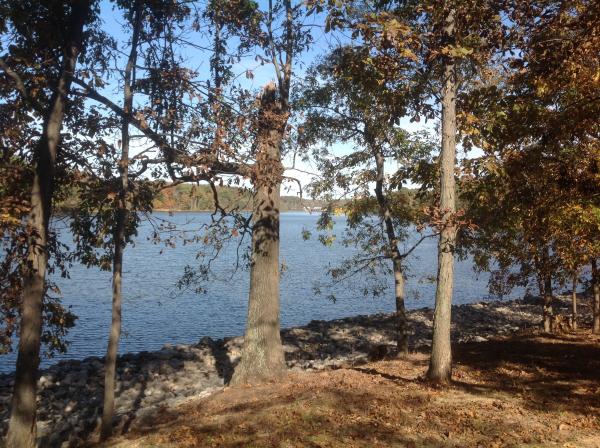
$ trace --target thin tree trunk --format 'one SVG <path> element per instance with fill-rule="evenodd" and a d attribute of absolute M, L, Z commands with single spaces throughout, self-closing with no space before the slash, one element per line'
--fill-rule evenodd
<path fill-rule="evenodd" d="M 105 364 L 104 397 L 103 410 L 100 433 L 100 440 L 105 440 L 112 435 L 114 412 L 116 363 L 121 332 L 122 280 L 123 256 L 126 243 L 126 228 L 129 212 L 127 198 L 129 187 L 129 146 L 130 142 L 129 125 L 129 116 L 132 112 L 133 102 L 133 92 L 132 83 L 134 67 L 137 59 L 137 49 L 142 20 L 141 4 L 138 0 L 134 7 L 133 30 L 130 55 L 124 74 L 124 105 L 123 109 L 125 116 L 122 123 L 121 148 L 121 155 L 119 164 L 120 182 L 117 217 L 113 233 L 114 254 L 112 278 L 112 318 Z"/>
<path fill-rule="evenodd" d="M 401 261 L 394 259 L 393 262 L 394 269 L 395 291 L 396 320 L 397 324 L 397 348 L 399 356 L 404 356 L 408 354 L 409 349 L 408 322 L 405 305 L 404 286 L 405 284 L 403 270 L 401 263 Z"/>
<path fill-rule="evenodd" d="M 29 241 L 29 250 L 23 284 L 22 308 L 19 343 L 10 418 L 6 441 L 7 448 L 27 448 L 36 446 L 36 396 L 41 336 L 43 323 L 42 312 L 48 256 L 48 229 L 50 217 L 52 213 L 52 201 L 56 160 L 67 95 L 70 89 L 71 81 L 81 47 L 83 27 L 89 10 L 89 1 L 83 0 L 73 3 L 67 34 L 60 77 L 51 98 L 48 111 L 44 121 L 42 135 L 36 149 L 36 169 L 33 181 L 31 197 L 31 209 L 28 219 L 28 225 L 32 234 Z"/>
<path fill-rule="evenodd" d="M 104 395 L 103 410 L 100 435 L 100 440 L 105 440 L 112 435 L 112 423 L 114 415 L 116 361 L 121 330 L 121 309 L 122 295 L 121 291 L 122 281 L 122 271 L 125 231 L 125 225 L 127 217 L 127 210 L 120 207 L 117 211 L 117 220 L 114 234 L 115 242 L 112 281 L 112 316 L 107 353 L 105 361 Z"/>
<path fill-rule="evenodd" d="M 280 189 L 283 171 L 280 155 L 280 150 L 287 114 L 282 113 L 273 83 L 265 87 L 261 99 L 261 110 L 258 124 L 256 170 L 254 178 L 255 191 L 253 201 L 252 257 L 247 324 L 240 363 L 236 366 L 231 384 L 256 383 L 281 378 L 286 370 L 280 334 L 279 259 Z"/>
<path fill-rule="evenodd" d="M 596 258 L 591 260 L 592 274 L 593 296 L 593 323 L 592 330 L 593 334 L 600 334 L 600 273 L 598 270 Z"/>
<path fill-rule="evenodd" d="M 442 383 L 448 382 L 451 378 L 452 360 L 450 335 L 451 325 L 451 312 L 454 272 L 454 257 L 456 233 L 456 225 L 451 222 L 455 209 L 455 185 L 454 172 L 456 157 L 456 71 L 454 60 L 447 57 L 445 61 L 442 100 L 442 148 L 440 158 L 440 205 L 443 215 L 443 226 L 441 230 L 438 249 L 438 269 L 433 328 L 432 349 L 427 377 L 432 381 Z M 454 28 L 454 9 L 448 13 L 444 31 L 449 42 L 453 42 Z"/>
<path fill-rule="evenodd" d="M 213 72 L 214 90 L 209 92 L 209 102 L 213 104 L 214 116 L 216 126 L 212 145 L 215 156 L 219 158 L 223 145 L 224 125 L 222 115 L 223 89 L 222 85 L 224 73 L 223 72 L 224 66 L 221 57 L 225 48 L 221 34 L 223 26 L 222 19 L 220 15 L 220 11 L 216 10 L 213 17 L 214 27 L 214 55 L 211 61 L 211 67 Z"/>
<path fill-rule="evenodd" d="M 375 147 L 372 141 L 372 149 L 376 163 L 376 180 L 375 191 L 380 215 L 384 222 L 388 243 L 388 248 L 392 261 L 395 286 L 395 294 L 397 337 L 397 347 L 398 355 L 403 356 L 408 354 L 408 322 L 406 314 L 404 294 L 404 279 L 402 263 L 402 256 L 398 248 L 398 241 L 396 237 L 391 211 L 386 197 L 383 190 L 385 179 L 384 169 L 385 167 L 385 159 L 380 149 Z"/>
<path fill-rule="evenodd" d="M 576 292 L 578 281 L 578 276 L 576 272 L 574 272 L 572 280 L 572 304 L 571 302 L 572 308 L 571 327 L 574 331 L 578 329 L 577 313 L 577 292 Z"/>
<path fill-rule="evenodd" d="M 543 314 L 543 324 L 545 332 L 550 333 L 553 331 L 552 318 L 553 320 L 553 302 L 552 281 L 552 277 L 548 275 L 544 277 L 544 291 Z"/>

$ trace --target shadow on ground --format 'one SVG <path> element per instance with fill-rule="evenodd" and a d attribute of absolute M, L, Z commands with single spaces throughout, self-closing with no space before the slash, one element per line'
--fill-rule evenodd
<path fill-rule="evenodd" d="M 564 446 L 595 447 L 600 439 L 600 375 L 600 341 L 580 334 L 563 338 L 554 338 L 534 335 L 477 343 L 455 344 L 455 380 L 447 389 L 431 385 L 422 379 L 428 363 L 426 354 L 415 354 L 404 360 L 389 360 L 352 367 L 307 374 L 292 374 L 284 383 L 231 388 L 214 396 L 162 414 L 146 421 L 125 437 L 109 445 L 120 447 L 152 446 L 167 447 L 331 447 L 437 447 Z"/>
<path fill-rule="evenodd" d="M 464 366 L 475 372 L 475 376 L 485 383 L 486 388 L 523 396 L 523 404 L 533 410 L 557 412 L 565 411 L 587 415 L 591 412 L 600 412 L 600 338 L 580 333 L 579 335 L 567 335 L 563 337 L 547 336 L 526 336 L 482 343 L 468 343 L 455 345 L 454 359 L 457 366 Z M 480 385 L 474 386 L 457 378 L 454 384 L 475 393 L 487 393 Z"/>

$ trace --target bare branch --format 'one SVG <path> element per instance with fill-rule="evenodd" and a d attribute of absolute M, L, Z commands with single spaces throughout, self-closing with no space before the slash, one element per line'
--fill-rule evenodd
<path fill-rule="evenodd" d="M 401 257 L 403 259 L 407 258 L 423 241 L 429 238 L 435 237 L 439 235 L 441 233 L 437 232 L 434 232 L 434 233 L 427 235 L 422 236 L 410 249 L 402 254 Z"/>

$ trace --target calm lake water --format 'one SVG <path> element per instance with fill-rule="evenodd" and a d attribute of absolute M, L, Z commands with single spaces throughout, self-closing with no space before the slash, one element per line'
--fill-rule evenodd
<path fill-rule="evenodd" d="M 216 276 L 205 286 L 206 294 L 178 290 L 175 285 L 187 265 L 193 264 L 200 246 L 177 244 L 175 248 L 166 248 L 148 241 L 154 227 L 146 222 L 141 227 L 135 246 L 126 248 L 124 273 L 123 334 L 120 346 L 120 353 L 160 349 L 165 343 L 194 343 L 204 336 L 216 338 L 243 334 L 246 316 L 248 287 L 248 272 L 243 270 L 232 273 L 231 266 L 236 254 L 233 247 L 224 251 L 213 266 Z M 353 251 L 338 244 L 326 248 L 314 238 L 304 242 L 302 230 L 315 231 L 318 214 L 284 213 L 281 222 L 281 261 L 286 267 L 281 279 L 281 319 L 283 328 L 301 325 L 315 319 L 328 320 L 355 315 L 394 311 L 392 278 L 388 279 L 388 292 L 379 298 L 365 297 L 357 283 L 340 284 L 333 290 L 323 290 L 323 295 L 315 295 L 313 289 L 316 283 L 326 281 L 327 265 L 336 265 Z M 65 303 L 79 318 L 67 337 L 70 342 L 68 353 L 41 360 L 44 367 L 63 359 L 80 359 L 90 356 L 104 356 L 111 314 L 111 288 L 110 273 L 75 264 L 70 271 L 70 279 L 57 279 Z M 407 284 L 407 308 L 432 307 L 434 302 L 435 285 L 428 277 L 435 277 L 437 265 L 437 239 L 424 240 L 409 261 L 410 272 Z M 470 260 L 456 263 L 454 304 L 474 302 L 488 297 L 486 275 L 475 275 Z M 156 213 L 153 217 L 169 220 L 191 231 L 210 218 L 207 213 Z M 15 353 L 0 356 L 0 373 L 14 370 Z M 338 217 L 335 231 L 340 235 L 345 218 Z M 62 230 L 62 241 L 73 244 L 69 232 Z M 326 296 L 333 291 L 338 300 L 334 304 Z M 54 226 L 65 229 L 68 223 L 59 220 Z"/>

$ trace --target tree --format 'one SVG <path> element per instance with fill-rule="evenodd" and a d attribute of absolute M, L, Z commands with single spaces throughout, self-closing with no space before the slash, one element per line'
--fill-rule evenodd
<path fill-rule="evenodd" d="M 600 251 L 600 241 L 597 236 L 600 225 L 598 209 L 593 200 L 586 194 L 582 195 L 582 188 L 572 189 L 565 186 L 564 178 L 558 178 L 560 189 L 556 197 L 560 199 L 549 223 L 549 231 L 553 239 L 553 250 L 561 260 L 561 265 L 565 277 L 570 277 L 572 284 L 572 306 L 571 325 L 573 329 L 577 329 L 577 295 L 576 290 L 581 271 L 585 265 L 591 265 L 592 277 L 592 290 L 594 290 L 594 263 Z M 583 160 L 594 163 L 594 156 L 588 157 L 584 154 L 562 161 L 561 171 L 566 172 L 577 173 L 581 167 L 572 166 L 572 162 Z M 598 297 L 594 296 L 594 318 L 593 331 L 597 331 L 600 319 L 597 309 Z M 580 177 L 577 183 L 582 182 Z"/>
<path fill-rule="evenodd" d="M 275 84 L 269 84 L 264 88 L 261 98 L 258 121 L 258 127 L 255 144 L 257 148 L 256 171 L 253 180 L 254 188 L 252 226 L 252 255 L 250 271 L 250 289 L 248 305 L 248 317 L 241 360 L 235 370 L 232 383 L 242 383 L 262 381 L 282 376 L 285 366 L 280 336 L 279 295 L 279 223 L 280 193 L 283 171 L 280 151 L 288 115 L 287 108 L 279 98 Z"/>
<path fill-rule="evenodd" d="M 302 5 L 293 5 L 290 0 L 275 3 L 269 2 L 264 28 L 266 37 L 258 41 L 265 54 L 264 60 L 270 60 L 276 75 L 276 83 L 265 86 L 260 99 L 253 152 L 256 156 L 255 169 L 250 178 L 253 184 L 252 253 L 250 268 L 250 288 L 248 304 L 248 316 L 241 358 L 232 378 L 234 384 L 259 382 L 279 378 L 285 373 L 285 363 L 280 335 L 279 288 L 279 246 L 280 192 L 283 179 L 282 146 L 286 135 L 287 125 L 291 112 L 290 97 L 293 65 L 296 54 L 303 50 L 310 41 L 310 35 L 302 30 L 298 17 L 302 12 Z M 280 37 L 274 34 L 277 14 L 281 15 L 279 26 L 282 30 Z"/>
<path fill-rule="evenodd" d="M 218 248 L 222 247 L 222 240 L 240 235 L 240 244 L 249 229 L 252 235 L 249 260 L 250 270 L 250 288 L 248 302 L 248 316 L 241 358 L 231 379 L 231 383 L 250 383 L 280 378 L 286 372 L 280 334 L 279 297 L 279 239 L 280 191 L 284 178 L 283 160 L 288 122 L 292 109 L 290 102 L 293 68 L 296 55 L 305 49 L 311 40 L 310 33 L 304 29 L 299 19 L 303 13 L 303 4 L 293 5 L 290 0 L 270 1 L 262 12 L 254 2 L 210 2 L 206 16 L 213 21 L 214 51 L 211 62 L 214 90 L 210 87 L 209 103 L 212 113 L 208 114 L 208 120 L 213 122 L 212 142 L 191 157 L 188 163 L 202 168 L 201 177 L 188 177 L 190 181 L 204 180 L 209 182 L 214 193 L 216 217 L 202 241 L 215 241 Z M 269 66 L 274 70 L 275 82 L 266 84 L 253 104 L 247 105 L 248 94 L 230 82 L 230 63 L 236 56 L 227 55 L 227 42 L 223 33 L 225 26 L 238 30 L 230 39 L 237 42 L 240 50 L 252 52 L 261 66 Z M 250 180 L 252 187 L 252 215 L 250 221 L 239 214 L 239 210 L 227 211 L 220 205 L 215 182 L 223 182 L 223 174 L 239 183 L 241 179 Z M 200 266 L 200 278 L 206 278 L 207 266 Z M 225 95 L 225 88 L 230 88 L 231 95 Z M 245 143 L 249 137 L 253 140 L 250 146 Z M 248 70 L 245 76 L 252 77 L 252 71 Z M 227 216 L 234 217 L 228 223 Z"/>
<path fill-rule="evenodd" d="M 452 362 L 450 340 L 451 310 L 454 270 L 454 255 L 457 227 L 453 220 L 456 208 L 454 170 L 456 163 L 456 104 L 457 82 L 456 63 L 452 52 L 456 43 L 455 28 L 455 19 L 456 9 L 452 6 L 445 12 L 446 18 L 443 27 L 443 36 L 442 43 L 447 46 L 442 57 L 443 71 L 442 86 L 442 135 L 440 159 L 440 208 L 443 215 L 438 250 L 438 267 L 431 356 L 427 375 L 430 380 L 441 382 L 449 381 L 451 374 Z"/>
<path fill-rule="evenodd" d="M 270 3 L 266 12 L 260 14 L 253 2 L 226 3 L 228 14 L 205 14 L 209 18 L 228 21 L 240 31 L 252 30 L 252 34 L 244 34 L 241 44 L 244 48 L 257 48 L 257 59 L 274 67 L 277 81 L 275 85 L 268 84 L 254 104 L 256 112 L 249 119 L 241 114 L 232 100 L 224 101 L 225 77 L 217 73 L 221 81 L 221 93 L 215 92 L 210 84 L 196 81 L 194 72 L 180 67 L 171 54 L 152 75 L 177 86 L 175 90 L 165 89 L 173 94 L 156 98 L 156 104 L 168 103 L 158 111 L 154 106 L 137 114 L 128 113 L 88 82 L 77 78 L 76 83 L 82 87 L 81 94 L 102 104 L 120 117 L 124 117 L 158 148 L 168 176 L 175 182 L 207 182 L 213 191 L 215 202 L 213 221 L 207 230 L 209 240 L 214 236 L 222 236 L 226 229 L 230 230 L 228 238 L 237 234 L 236 226 L 247 228 L 248 220 L 234 212 L 233 227 L 226 217 L 232 215 L 220 205 L 215 185 L 229 179 L 247 178 L 253 183 L 252 250 L 248 324 L 242 357 L 232 381 L 237 382 L 252 382 L 281 376 L 285 369 L 279 330 L 278 248 L 279 244 L 279 192 L 283 177 L 281 148 L 285 135 L 290 109 L 290 94 L 293 58 L 310 40 L 310 34 L 303 30 L 296 18 L 302 13 L 301 5 L 293 6 L 289 1 Z M 222 57 L 212 57 L 212 70 L 226 70 Z M 244 102 L 249 95 L 239 88 L 237 97 L 242 98 L 242 110 L 251 110 Z M 226 48 L 222 36 L 216 40 L 215 50 L 222 53 Z M 203 134 L 207 121 L 213 123 L 214 133 Z M 226 128 L 227 112 L 236 116 Z M 249 136 L 255 137 L 251 148 L 244 144 Z M 171 70 L 167 79 L 162 75 L 166 66 Z M 215 2 L 208 5 L 209 9 L 224 6 Z M 183 101 L 188 94 L 192 103 Z M 173 114 L 185 114 L 174 120 Z M 162 124 L 166 115 L 169 126 Z M 263 319 L 263 313 L 267 313 L 270 319 Z M 207 271 L 201 266 L 201 276 Z"/>
<path fill-rule="evenodd" d="M 552 328 L 553 281 L 558 277 L 562 261 L 553 250 L 553 240 L 549 230 L 552 210 L 555 210 L 557 196 L 549 192 L 557 192 L 558 186 L 550 174 L 552 167 L 543 153 L 531 150 L 501 157 L 489 156 L 467 162 L 470 176 L 465 176 L 461 183 L 462 196 L 468 204 L 467 216 L 478 226 L 463 235 L 462 243 L 470 247 L 477 265 L 481 270 L 494 270 L 490 285 L 493 292 L 504 294 L 515 286 L 528 286 L 531 279 L 538 285 L 540 296 L 544 297 L 543 322 L 545 331 L 550 332 Z"/>
<path fill-rule="evenodd" d="M 107 65 L 96 69 L 84 70 L 74 82 L 85 90 L 78 89 L 73 92 L 82 98 L 90 98 L 101 103 L 102 107 L 98 108 L 94 101 L 86 101 L 78 132 L 89 139 L 80 142 L 81 152 L 86 155 L 77 160 L 79 208 L 72 218 L 71 227 L 76 243 L 76 255 L 83 264 L 112 271 L 112 317 L 105 366 L 104 401 L 100 438 L 104 440 L 111 436 L 114 413 L 116 365 L 121 328 L 123 257 L 125 249 L 137 231 L 140 222 L 152 210 L 152 199 L 165 183 L 160 178 L 164 171 L 158 168 L 174 154 L 174 148 L 165 142 L 161 154 L 155 154 L 152 143 L 142 142 L 146 147 L 135 154 L 130 154 L 131 133 L 129 128 L 133 122 L 140 129 L 152 129 L 148 136 L 159 141 L 175 131 L 174 123 L 181 118 L 175 108 L 182 91 L 179 81 L 184 78 L 172 47 L 179 41 L 172 31 L 177 24 L 188 18 L 188 6 L 175 4 L 160 4 L 138 0 L 119 3 L 131 32 L 128 57 L 121 57 L 117 51 L 117 44 L 109 36 L 103 35 L 104 53 L 112 56 L 118 66 L 113 68 Z M 105 88 L 114 72 L 122 77 L 123 104 L 119 106 L 95 90 Z M 146 177 L 150 168 L 156 180 L 152 181 Z M 145 98 L 134 104 L 134 93 Z M 120 132 L 116 147 L 112 142 Z"/>
<path fill-rule="evenodd" d="M 486 155 L 474 163 L 470 176 L 481 177 L 478 193 L 469 197 L 474 210 L 494 210 L 494 215 L 480 220 L 480 235 L 488 234 L 479 246 L 486 255 L 480 259 L 486 266 L 491 258 L 499 262 L 509 283 L 522 282 L 530 275 L 537 275 L 540 293 L 544 298 L 544 329 L 549 332 L 552 328 L 552 279 L 570 276 L 598 255 L 598 165 L 599 161 L 597 117 L 600 105 L 597 95 L 599 58 L 593 50 L 598 44 L 597 7 L 588 1 L 561 2 L 530 2 L 516 5 L 510 12 L 513 51 L 505 54 L 496 68 L 501 80 L 489 84 L 463 100 L 471 114 L 465 124 L 464 131 L 470 143 L 484 149 Z M 510 272 L 509 265 L 520 265 L 519 273 Z"/>
<path fill-rule="evenodd" d="M 437 225 L 440 236 L 438 251 L 438 277 L 434 318 L 434 331 L 428 378 L 436 382 L 447 382 L 451 376 L 451 356 L 450 333 L 454 256 L 460 212 L 456 212 L 455 188 L 456 141 L 458 137 L 457 118 L 462 118 L 463 111 L 457 114 L 457 94 L 463 90 L 467 81 L 481 78 L 490 60 L 502 45 L 506 26 L 501 22 L 502 2 L 489 1 L 475 2 L 458 0 L 439 2 L 417 0 L 380 2 L 376 13 L 361 14 L 365 2 L 329 2 L 331 9 L 329 20 L 330 26 L 344 26 L 353 30 L 355 35 L 370 43 L 373 50 L 367 62 L 389 70 L 396 66 L 403 66 L 409 61 L 413 62 L 408 109 L 413 119 L 441 117 L 441 148 L 439 163 L 440 182 Z"/>
<path fill-rule="evenodd" d="M 396 308 L 398 354 L 408 353 L 408 323 L 405 310 L 405 260 L 427 235 L 414 242 L 408 242 L 410 227 L 421 224 L 422 218 L 413 199 L 399 191 L 420 159 L 428 157 L 433 150 L 431 143 L 421 135 L 411 135 L 398 126 L 399 119 L 405 114 L 403 74 L 398 70 L 389 77 L 372 66 L 362 64 L 369 49 L 358 47 L 342 47 L 335 50 L 309 72 L 304 88 L 297 95 L 306 115 L 301 127 L 300 144 L 317 148 L 313 151 L 321 173 L 318 179 L 312 183 L 313 194 L 327 197 L 337 191 L 340 196 L 350 200 L 346 203 L 347 229 L 343 244 L 356 246 L 360 252 L 329 271 L 336 283 L 360 274 L 373 273 L 375 284 L 369 291 L 378 296 L 383 288 L 376 279 L 381 272 L 388 272 L 394 277 L 394 296 Z M 350 154 L 334 157 L 329 149 L 335 142 L 354 142 L 355 146 Z M 323 213 L 320 221 L 323 228 L 331 225 L 330 208 Z M 386 162 L 397 163 L 398 170 L 390 176 L 385 171 Z M 379 221 L 373 223 L 372 214 L 379 214 Z M 375 204 L 369 191 L 374 186 Z"/>
<path fill-rule="evenodd" d="M 38 107 L 43 114 L 42 132 L 35 150 L 34 159 L 36 166 L 32 184 L 28 225 L 31 231 L 27 246 L 27 266 L 23 281 L 22 305 L 19 344 L 10 420 L 6 443 L 10 447 L 34 447 L 36 442 L 36 389 L 42 327 L 42 309 L 48 258 L 49 235 L 48 230 L 52 207 L 55 168 L 60 140 L 60 134 L 72 77 L 83 42 L 83 27 L 91 19 L 91 1 L 81 0 L 68 5 L 60 4 L 46 10 L 42 8 L 30 8 L 41 15 L 37 20 L 55 22 L 65 26 L 65 41 L 57 45 L 62 55 L 62 61 L 54 79 L 49 79 L 47 84 L 52 93 L 47 105 Z M 14 81 L 20 94 L 30 103 L 36 101 L 35 94 L 28 90 L 19 74 L 4 63 L 4 70 Z M 13 25 L 18 32 L 22 30 L 19 16 L 15 14 Z M 43 45 L 55 43 L 53 38 L 48 42 L 37 42 Z M 21 12 L 20 8 L 15 8 L 14 13 Z"/>
<path fill-rule="evenodd" d="M 121 153 L 118 166 L 120 185 L 118 192 L 118 199 L 117 214 L 113 232 L 113 240 L 114 249 L 112 275 L 113 294 L 112 301 L 112 319 L 105 365 L 104 393 L 103 412 L 100 433 L 100 440 L 106 440 L 112 433 L 112 425 L 114 414 L 116 360 L 121 330 L 122 279 L 123 261 L 123 254 L 127 236 L 126 233 L 129 211 L 128 197 L 129 191 L 129 148 L 130 144 L 129 121 L 127 115 L 122 119 L 121 140 Z M 132 28 L 131 47 L 124 73 L 123 86 L 123 110 L 125 114 L 131 113 L 133 109 L 134 68 L 137 61 L 137 55 L 144 11 L 141 0 L 136 0 L 129 13 L 130 24 Z"/>

